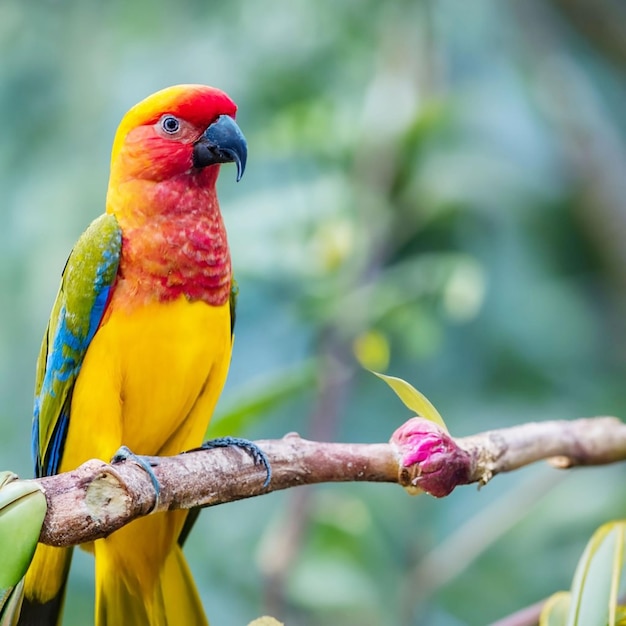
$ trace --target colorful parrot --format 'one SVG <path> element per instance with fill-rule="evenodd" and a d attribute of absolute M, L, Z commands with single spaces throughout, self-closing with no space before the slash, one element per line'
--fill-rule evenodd
<path fill-rule="evenodd" d="M 226 378 L 231 356 L 234 315 L 234 291 L 228 242 L 215 190 L 220 163 L 235 162 L 239 181 L 246 166 L 247 144 L 234 119 L 237 105 L 222 91 L 202 85 L 181 85 L 159 91 L 133 107 L 122 120 L 113 143 L 106 211 L 87 228 L 70 254 L 42 344 L 37 367 L 33 441 L 37 477 L 69 471 L 92 457 L 109 460 L 123 444 L 139 455 L 173 455 L 200 445 Z M 188 512 L 180 510 L 140 518 L 109 536 L 94 542 L 96 593 L 96 626 L 198 625 L 208 623 L 179 543 Z M 71 558 L 71 549 L 39 545 L 25 580 L 25 600 L 19 624 L 60 624 L 65 584 Z"/>

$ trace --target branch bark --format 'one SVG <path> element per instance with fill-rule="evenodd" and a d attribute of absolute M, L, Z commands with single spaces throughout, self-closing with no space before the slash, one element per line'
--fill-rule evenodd
<path fill-rule="evenodd" d="M 131 460 L 114 464 L 92 459 L 73 471 L 35 480 L 43 487 L 49 507 L 39 541 L 50 545 L 69 546 L 104 537 L 141 515 L 172 509 L 211 506 L 305 484 L 360 481 L 396 483 L 410 490 L 422 490 L 439 497 L 446 495 L 459 485 L 475 483 L 483 486 L 494 476 L 546 458 L 560 469 L 580 465 L 601 465 L 626 459 L 626 424 L 613 417 L 598 417 L 569 421 L 537 422 L 456 439 L 423 418 L 412 418 L 395 432 L 389 443 L 366 444 L 324 443 L 305 440 L 292 433 L 279 440 L 263 440 L 255 443 L 266 453 L 272 468 L 272 479 L 269 487 L 262 487 L 267 474 L 246 452 L 237 448 L 222 448 L 190 452 L 171 457 L 142 457 L 151 464 L 161 487 L 158 499 L 147 471 Z"/>

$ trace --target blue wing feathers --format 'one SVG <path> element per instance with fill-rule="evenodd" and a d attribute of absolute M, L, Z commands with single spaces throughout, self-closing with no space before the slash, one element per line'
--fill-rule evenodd
<path fill-rule="evenodd" d="M 39 399 L 38 395 L 35 399 L 34 414 L 34 418 L 32 424 L 31 447 L 32 454 L 35 464 L 35 476 L 43 476 L 40 465 L 39 446 Z"/>
<path fill-rule="evenodd" d="M 86 352 L 103 318 L 117 273 L 121 251 L 121 232 L 114 217 L 106 214 L 94 221 L 80 239 L 72 252 L 64 270 L 61 287 L 42 346 L 34 408 L 33 433 L 33 448 L 37 476 L 50 475 L 58 471 L 69 424 L 72 392 Z"/>
<path fill-rule="evenodd" d="M 43 470 L 45 475 L 50 475 L 58 473 L 63 448 L 67 434 L 69 423 L 69 405 L 61 414 L 55 426 L 52 437 L 45 456 Z"/>
<path fill-rule="evenodd" d="M 90 316 L 89 328 L 87 338 L 87 343 L 90 343 L 101 321 L 108 302 L 110 290 L 110 286 L 106 286 L 101 288 L 95 299 L 93 307 Z"/>

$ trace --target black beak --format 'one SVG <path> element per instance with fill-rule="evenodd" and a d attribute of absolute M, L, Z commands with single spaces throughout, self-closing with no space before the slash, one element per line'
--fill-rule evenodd
<path fill-rule="evenodd" d="M 244 136 L 232 117 L 222 114 L 215 122 L 211 124 L 193 146 L 193 165 L 197 168 L 202 168 L 213 164 L 233 162 L 237 164 L 237 182 L 242 178 L 245 169 L 247 157 L 247 143 Z"/>

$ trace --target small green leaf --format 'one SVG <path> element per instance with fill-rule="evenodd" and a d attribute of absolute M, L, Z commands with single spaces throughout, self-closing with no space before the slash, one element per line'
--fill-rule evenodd
<path fill-rule="evenodd" d="M 387 383 L 405 405 L 419 416 L 427 419 L 437 424 L 446 430 L 448 430 L 442 417 L 432 403 L 420 392 L 407 382 L 402 379 L 395 377 L 386 375 L 370 370 L 375 375 Z"/>
<path fill-rule="evenodd" d="M 562 591 L 554 594 L 547 600 L 543 607 L 540 618 L 539 626 L 565 626 L 568 616 L 571 599 L 571 593 Z"/>

